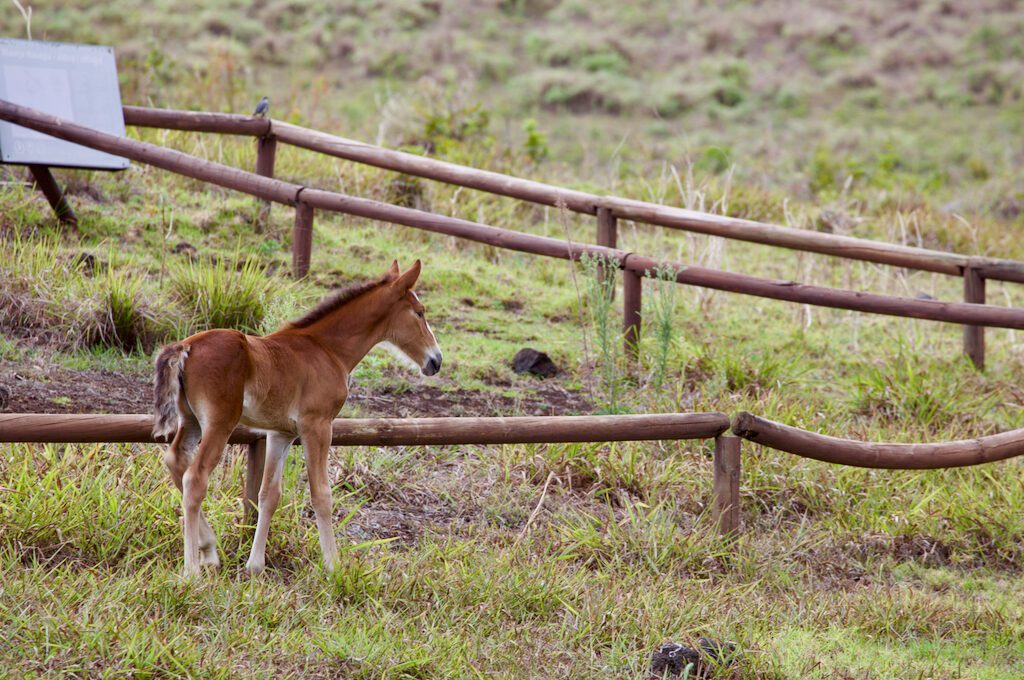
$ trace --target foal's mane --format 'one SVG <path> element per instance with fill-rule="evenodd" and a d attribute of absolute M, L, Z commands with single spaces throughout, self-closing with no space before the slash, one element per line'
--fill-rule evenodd
<path fill-rule="evenodd" d="M 319 321 L 357 297 L 382 285 L 387 281 L 387 275 L 368 282 L 356 283 L 332 293 L 309 312 L 300 318 L 285 324 L 284 328 L 299 329 L 306 328 Z"/>

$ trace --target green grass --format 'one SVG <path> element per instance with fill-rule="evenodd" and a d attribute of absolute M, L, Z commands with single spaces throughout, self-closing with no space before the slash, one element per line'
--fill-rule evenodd
<path fill-rule="evenodd" d="M 180 502 L 152 446 L 0 446 L 0 668 L 16 676 L 643 677 L 651 652 L 665 640 L 727 639 L 742 649 L 738 677 L 1013 677 L 1024 674 L 1020 575 L 1023 497 L 1017 460 L 962 471 L 908 472 L 843 469 L 744 444 L 741 536 L 730 546 L 717 537 L 710 522 L 711 444 L 691 442 L 424 448 L 346 448 L 332 452 L 336 524 L 344 554 L 338 574 L 324 575 L 298 451 L 286 468 L 286 494 L 272 530 L 265 578 L 242 578 L 250 531 L 242 524 L 240 459 L 233 451 L 214 480 L 207 508 L 220 539 L 224 568 L 191 584 L 181 581 Z M 789 2 L 696 6 L 599 2 L 386 3 L 379 6 L 270 3 L 258 12 L 226 0 L 194 8 L 157 1 L 147 12 L 117 0 L 34 9 L 34 37 L 116 44 L 124 103 L 249 112 L 262 93 L 271 93 L 273 117 L 368 141 L 556 184 L 810 229 L 1023 260 L 1022 219 L 1019 11 L 962 2 L 897 10 L 880 1 L 810 12 Z M 963 360 L 959 326 L 822 309 L 646 281 L 639 361 L 621 355 L 621 288 L 611 299 L 586 268 L 374 222 L 317 212 L 311 276 L 299 284 L 288 278 L 293 211 L 276 205 L 258 230 L 259 202 L 136 164 L 124 174 L 57 171 L 81 220 L 79 234 L 59 232 L 44 201 L 9 174 L 0 190 L 0 377 L 45 374 L 47 365 L 148 375 L 152 345 L 214 325 L 269 333 L 335 287 L 381 275 L 393 259 L 425 261 L 419 292 L 445 355 L 445 370 L 425 385 L 518 401 L 547 383 L 513 374 L 510 359 L 525 345 L 547 351 L 564 370 L 556 385 L 584 393 L 597 411 L 748 411 L 810 430 L 870 441 L 937 441 L 972 437 L 1024 426 L 1020 331 L 988 330 L 985 373 Z M 653 257 L 851 290 L 960 300 L 961 280 L 622 222 L 619 247 Z M 410 178 L 281 146 L 274 171 L 282 179 L 554 237 L 593 242 L 594 218 Z M 138 129 L 128 134 L 244 169 L 256 164 L 253 140 Z M 420 379 L 373 351 L 356 371 L 358 383 L 400 399 Z M 1024 307 L 1024 288 L 988 282 L 990 302 Z M 22 34 L 14 7 L 0 16 L 7 35 Z M 367 404 L 351 403 L 346 415 L 379 415 Z"/>
<path fill-rule="evenodd" d="M 834 676 L 830 669 L 882 677 L 1009 677 L 1020 670 L 1022 623 L 1019 584 L 1019 534 L 1024 503 L 1012 461 L 998 477 L 991 468 L 933 473 L 906 473 L 842 469 L 751 450 L 743 482 L 744 533 L 732 547 L 717 538 L 704 510 L 710 494 L 710 465 L 699 444 L 659 447 L 631 444 L 613 447 L 609 459 L 631 454 L 646 466 L 665 466 L 662 474 L 639 481 L 648 492 L 642 501 L 630 490 L 636 478 L 608 476 L 593 482 L 557 471 L 537 518 L 524 533 L 526 519 L 541 498 L 531 448 L 428 450 L 393 458 L 360 447 L 338 455 L 337 526 L 352 546 L 382 537 L 381 517 L 416 506 L 429 509 L 408 539 L 346 550 L 339 572 L 330 578 L 318 567 L 319 551 L 297 454 L 286 467 L 286 493 L 271 534 L 269 575 L 252 581 L 242 577 L 249 530 L 240 521 L 241 457 L 231 456 L 213 484 L 208 506 L 226 560 L 222 571 L 189 583 L 181 581 L 178 498 L 165 478 L 156 446 L 13 446 L 0 467 L 0 521 L 5 528 L 0 553 L 5 572 L 0 660 L 12 674 L 82 673 L 226 676 L 286 674 L 353 677 L 468 676 L 558 677 L 598 674 L 643 678 L 647 656 L 661 641 L 711 635 L 740 644 L 742 677 Z M 576 446 L 550 446 L 545 455 L 570 460 Z"/>
<path fill-rule="evenodd" d="M 190 332 L 215 328 L 234 328 L 247 332 L 257 332 L 263 325 L 272 292 L 286 298 L 288 289 L 280 290 L 281 284 L 270 277 L 265 266 L 251 257 L 239 262 L 237 267 L 232 267 L 230 263 L 218 262 L 203 258 L 176 264 L 170 273 L 170 288 L 172 297 L 188 312 Z"/>

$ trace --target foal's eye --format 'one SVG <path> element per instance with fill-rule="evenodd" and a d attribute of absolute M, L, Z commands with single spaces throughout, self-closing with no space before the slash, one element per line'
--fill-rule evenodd
<path fill-rule="evenodd" d="M 417 316 L 422 319 L 423 318 L 425 318 L 425 314 L 424 311 L 421 310 L 416 312 L 416 316 Z"/>

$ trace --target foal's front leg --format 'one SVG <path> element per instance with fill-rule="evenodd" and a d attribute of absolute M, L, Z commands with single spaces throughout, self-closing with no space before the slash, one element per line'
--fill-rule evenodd
<path fill-rule="evenodd" d="M 184 476 L 201 439 L 202 431 L 199 423 L 191 413 L 182 415 L 182 423 L 175 437 L 162 458 L 177 489 L 184 493 Z M 198 520 L 200 563 L 216 567 L 219 562 L 216 547 L 216 537 L 204 514 L 200 508 Z"/>
<path fill-rule="evenodd" d="M 338 550 L 333 530 L 331 489 L 328 480 L 327 463 L 332 435 L 332 420 L 303 423 L 301 435 L 306 461 L 312 503 L 314 510 L 325 567 L 329 571 L 333 571 L 338 561 Z"/>

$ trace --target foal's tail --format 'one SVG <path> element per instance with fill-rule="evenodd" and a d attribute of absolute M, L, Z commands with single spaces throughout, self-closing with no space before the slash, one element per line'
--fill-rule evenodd
<path fill-rule="evenodd" d="M 189 350 L 189 345 L 179 342 L 164 347 L 157 356 L 155 369 L 154 392 L 154 405 L 155 415 L 153 431 L 154 438 L 170 437 L 179 429 L 180 418 L 178 405 L 182 387 L 182 374 Z"/>

